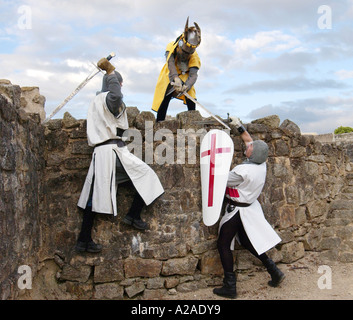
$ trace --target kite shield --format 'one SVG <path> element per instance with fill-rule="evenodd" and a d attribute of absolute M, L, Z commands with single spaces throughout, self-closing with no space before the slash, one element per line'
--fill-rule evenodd
<path fill-rule="evenodd" d="M 234 145 L 232 140 L 226 132 L 219 130 L 210 130 L 204 137 L 201 144 L 200 157 L 201 182 L 202 196 L 202 205 L 203 221 L 206 226 L 212 226 L 218 221 L 223 203 L 228 177 L 234 151 Z"/>

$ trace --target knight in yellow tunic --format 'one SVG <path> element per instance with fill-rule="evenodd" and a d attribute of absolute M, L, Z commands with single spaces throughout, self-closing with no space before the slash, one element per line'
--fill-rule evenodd
<path fill-rule="evenodd" d="M 166 52 L 166 61 L 160 73 L 155 90 L 152 109 L 157 112 L 157 122 L 165 120 L 166 115 L 169 104 L 172 98 L 177 98 L 183 101 L 187 106 L 189 110 L 195 110 L 195 103 L 184 96 L 183 92 L 187 91 L 189 95 L 196 99 L 196 94 L 194 86 L 196 82 L 199 70 L 201 66 L 201 62 L 196 50 L 201 41 L 201 31 L 196 22 L 194 27 L 188 27 L 188 18 L 187 20 L 184 33 L 177 38 L 175 42 L 171 42 L 167 45 Z"/>

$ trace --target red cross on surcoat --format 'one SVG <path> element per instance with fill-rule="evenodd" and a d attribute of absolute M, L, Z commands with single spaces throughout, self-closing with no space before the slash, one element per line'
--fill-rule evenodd
<path fill-rule="evenodd" d="M 212 207 L 213 205 L 214 184 L 215 168 L 215 158 L 216 154 L 221 153 L 226 153 L 231 152 L 231 148 L 230 147 L 222 148 L 216 148 L 216 134 L 212 134 L 211 137 L 211 146 L 210 150 L 205 151 L 201 153 L 201 157 L 204 157 L 210 155 L 210 166 L 209 181 L 208 202 L 208 207 Z"/>

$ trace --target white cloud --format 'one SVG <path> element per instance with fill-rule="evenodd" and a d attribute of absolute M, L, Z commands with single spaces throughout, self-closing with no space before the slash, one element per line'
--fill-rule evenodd
<path fill-rule="evenodd" d="M 288 119 L 296 123 L 301 128 L 302 132 L 309 132 L 326 133 L 333 132 L 338 126 L 353 126 L 352 118 L 353 120 L 353 98 L 343 98 L 336 96 L 326 96 L 321 98 L 316 98 L 302 99 L 290 101 L 285 101 L 278 105 L 265 105 L 250 112 L 249 118 L 255 119 L 275 114 L 279 116 L 281 121 Z"/>
<path fill-rule="evenodd" d="M 259 81 L 248 84 L 240 85 L 227 90 L 226 93 L 233 92 L 240 94 L 250 94 L 258 92 L 269 92 L 273 94 L 280 92 L 288 92 L 292 91 L 296 92 L 305 91 L 315 90 L 330 89 L 342 89 L 346 88 L 346 84 L 330 79 L 324 79 L 320 80 L 312 79 L 308 79 L 304 77 L 294 77 L 294 78 L 267 80 Z"/>
<path fill-rule="evenodd" d="M 353 77 L 353 71 L 351 70 L 340 70 L 335 73 L 338 78 L 342 80 L 347 79 L 352 79 Z"/>
<path fill-rule="evenodd" d="M 39 80 L 40 81 L 48 81 L 54 74 L 54 73 L 41 70 L 29 69 L 28 68 L 25 72 L 26 76 L 33 78 L 35 78 Z"/>
<path fill-rule="evenodd" d="M 352 72 L 349 67 L 352 63 L 351 19 L 353 10 L 353 0 L 345 0 L 330 3 L 333 13 L 333 30 L 319 30 L 317 26 L 317 8 L 322 4 L 322 0 L 298 0 L 294 1 L 272 0 L 229 0 L 179 1 L 177 7 L 173 1 L 157 0 L 113 0 L 109 2 L 76 0 L 69 1 L 39 0 L 1 1 L 0 23 L 0 62 L 1 78 L 6 78 L 22 86 L 39 86 L 42 94 L 47 98 L 47 110 L 54 109 L 94 68 L 93 63 L 115 50 L 118 56 L 111 61 L 124 77 L 123 94 L 128 104 L 136 103 L 140 110 L 149 110 L 159 72 L 164 63 L 164 51 L 168 42 L 172 41 L 182 32 L 187 16 L 190 16 L 190 24 L 196 21 L 202 29 L 202 42 L 198 50 L 202 64 L 196 88 L 198 99 L 224 116 L 234 103 L 238 106 L 243 102 L 248 106 L 258 106 L 266 103 L 278 106 L 279 96 L 288 95 L 288 101 L 296 102 L 298 114 L 308 106 L 303 103 L 313 103 L 302 98 L 309 92 L 324 95 L 339 93 L 344 95 L 352 92 Z M 82 112 L 101 85 L 100 73 L 71 101 L 67 109 L 77 114 Z M 32 30 L 22 30 L 18 28 L 18 8 L 22 5 L 30 6 L 32 13 Z M 337 110 L 345 108 L 344 100 L 339 100 L 335 106 Z M 264 95 L 272 98 L 265 102 L 261 100 Z M 185 106 L 178 104 L 179 111 L 185 111 Z M 330 117 L 339 116 L 332 113 Z M 245 92 L 249 95 L 239 95 Z"/>
<path fill-rule="evenodd" d="M 285 34 L 279 30 L 275 30 L 271 31 L 267 31 L 257 32 L 254 36 L 241 39 L 237 39 L 235 42 L 235 52 L 240 55 L 243 56 L 259 51 L 260 53 L 267 52 L 277 52 L 291 49 L 296 47 L 300 45 L 301 43 L 297 38 L 289 34 Z"/>

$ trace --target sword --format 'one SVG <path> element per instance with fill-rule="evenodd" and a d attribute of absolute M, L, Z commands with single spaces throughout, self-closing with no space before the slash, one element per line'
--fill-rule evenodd
<path fill-rule="evenodd" d="M 207 109 L 196 100 L 193 98 L 185 91 L 185 92 L 181 93 L 200 107 L 205 111 L 217 121 L 223 125 L 225 127 L 230 130 L 231 130 L 230 127 L 223 122 Z"/>
<path fill-rule="evenodd" d="M 47 123 L 50 119 L 68 103 L 84 86 L 94 77 L 100 72 L 101 72 L 101 69 L 97 66 L 95 67 L 99 70 L 98 71 L 94 70 L 84 81 L 80 83 L 78 87 L 58 106 L 54 109 L 54 111 L 41 123 L 43 124 Z M 109 54 L 109 55 L 107 58 L 108 61 L 112 59 L 116 54 L 113 52 Z"/>

